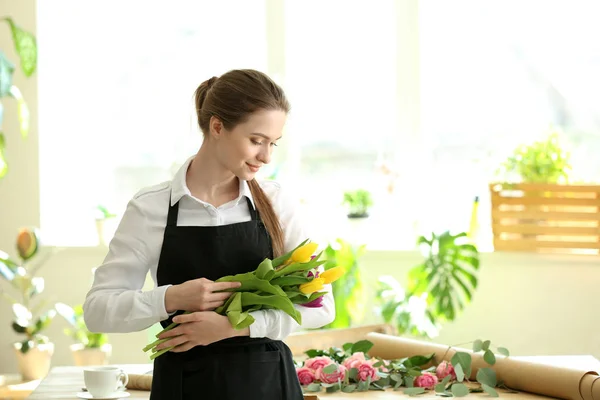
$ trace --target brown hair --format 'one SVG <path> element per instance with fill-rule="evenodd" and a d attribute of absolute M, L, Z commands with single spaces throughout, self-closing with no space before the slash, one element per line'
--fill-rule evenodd
<path fill-rule="evenodd" d="M 219 77 L 213 77 L 199 85 L 195 93 L 195 102 L 199 125 L 205 137 L 208 133 L 210 120 L 214 115 L 221 121 L 225 129 L 230 130 L 237 125 L 246 121 L 251 114 L 259 110 L 279 110 L 289 113 L 290 106 L 282 88 L 266 75 L 256 70 L 244 69 L 230 71 Z M 284 241 L 282 227 L 270 201 L 256 180 L 252 179 L 248 182 L 256 207 L 271 238 L 274 257 L 282 255 L 284 251 Z"/>

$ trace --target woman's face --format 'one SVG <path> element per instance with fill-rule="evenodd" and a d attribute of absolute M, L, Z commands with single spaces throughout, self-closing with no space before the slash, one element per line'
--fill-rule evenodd
<path fill-rule="evenodd" d="M 285 112 L 280 110 L 261 110 L 254 113 L 243 123 L 239 124 L 230 131 L 223 128 L 217 144 L 218 157 L 224 167 L 230 171 L 240 179 L 247 180 L 253 179 L 261 167 L 270 162 L 272 152 L 277 142 L 281 137 L 287 116 Z"/>

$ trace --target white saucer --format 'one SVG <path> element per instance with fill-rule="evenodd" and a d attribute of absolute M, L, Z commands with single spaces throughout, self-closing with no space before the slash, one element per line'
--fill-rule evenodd
<path fill-rule="evenodd" d="M 95 399 L 110 400 L 117 399 L 129 397 L 131 393 L 124 391 L 119 391 L 111 394 L 107 396 L 100 397 L 96 397 L 92 396 L 89 392 L 81 392 L 77 393 L 77 397 L 83 399 L 90 399 L 97 400 Z"/>

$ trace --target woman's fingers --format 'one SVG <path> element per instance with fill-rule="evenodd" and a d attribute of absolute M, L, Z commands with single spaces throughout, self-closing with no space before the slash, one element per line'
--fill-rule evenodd
<path fill-rule="evenodd" d="M 180 335 L 164 342 L 156 346 L 157 351 L 167 348 L 178 346 L 189 341 L 186 335 Z"/>
<path fill-rule="evenodd" d="M 189 341 L 186 342 L 178 346 L 171 350 L 173 352 L 184 352 L 189 350 L 194 347 L 196 347 Z"/>
<path fill-rule="evenodd" d="M 212 294 L 208 296 L 208 301 L 211 302 L 219 302 L 217 301 L 223 302 L 229 298 L 233 293 L 225 292 L 222 292 L 218 293 L 212 293 Z"/>
<path fill-rule="evenodd" d="M 239 288 L 242 284 L 239 282 L 217 282 L 211 284 L 211 291 L 213 292 L 231 289 Z"/>

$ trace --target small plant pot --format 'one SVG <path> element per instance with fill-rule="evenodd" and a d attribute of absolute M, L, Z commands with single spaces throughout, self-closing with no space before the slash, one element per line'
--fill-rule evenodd
<path fill-rule="evenodd" d="M 81 344 L 74 344 L 70 346 L 73 357 L 75 365 L 78 366 L 107 365 L 112 352 L 112 346 L 109 344 L 105 344 L 98 348 L 86 348 Z"/>
<path fill-rule="evenodd" d="M 15 343 L 14 347 L 18 363 L 19 371 L 24 382 L 25 381 L 38 380 L 44 378 L 49 372 L 51 365 L 51 359 L 54 352 L 54 344 L 52 343 L 39 344 L 31 348 L 25 353 L 21 353 L 21 343 Z"/>
<path fill-rule="evenodd" d="M 116 218 L 106 218 L 104 219 L 96 219 L 96 227 L 99 243 L 100 245 L 104 246 L 108 246 L 114 235 L 117 227 L 118 222 Z"/>
<path fill-rule="evenodd" d="M 347 216 L 350 219 L 355 219 L 368 218 L 369 216 L 369 214 L 367 213 L 348 213 Z"/>

